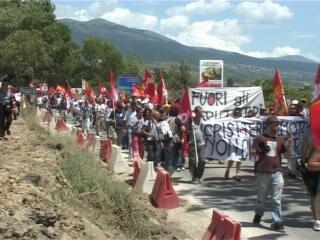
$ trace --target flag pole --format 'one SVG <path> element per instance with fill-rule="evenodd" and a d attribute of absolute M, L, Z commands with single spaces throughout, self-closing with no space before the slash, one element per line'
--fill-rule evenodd
<path fill-rule="evenodd" d="M 196 165 L 197 168 L 198 166 L 198 160 L 199 162 L 198 157 L 197 145 L 195 133 L 193 125 L 194 124 L 192 114 L 191 117 L 191 127 L 193 135 L 194 142 L 195 148 Z M 188 97 L 190 108 L 191 106 L 190 97 Z M 189 90 L 188 93 L 189 95 Z"/>

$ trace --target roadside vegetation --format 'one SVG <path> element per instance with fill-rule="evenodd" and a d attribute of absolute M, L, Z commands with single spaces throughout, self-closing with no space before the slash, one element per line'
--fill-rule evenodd
<path fill-rule="evenodd" d="M 166 219 L 166 213 L 162 210 L 152 207 L 147 196 L 134 191 L 127 184 L 116 179 L 114 175 L 101 165 L 100 161 L 96 155 L 87 151 L 81 149 L 76 145 L 74 140 L 71 136 L 55 134 L 50 135 L 40 126 L 36 116 L 35 110 L 29 108 L 23 112 L 22 116 L 28 121 L 30 128 L 37 131 L 38 137 L 42 139 L 43 143 L 48 145 L 51 150 L 56 152 L 58 156 L 58 166 L 54 171 L 62 173 L 65 179 L 67 187 L 52 193 L 54 199 L 59 202 L 62 202 L 78 211 L 83 216 L 84 216 L 101 229 L 107 231 L 112 231 L 112 229 L 118 229 L 124 234 L 118 238 L 141 239 L 147 239 L 156 234 L 161 236 L 168 233 L 168 229 L 163 224 Z"/>

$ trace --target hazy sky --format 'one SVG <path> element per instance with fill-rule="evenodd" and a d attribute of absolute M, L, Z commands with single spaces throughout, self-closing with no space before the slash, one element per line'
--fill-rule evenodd
<path fill-rule="evenodd" d="M 81 21 L 86 21 L 96 18 L 102 18 L 128 27 L 151 30 L 164 35 L 186 45 L 207 47 L 237 52 L 257 57 L 276 57 L 286 55 L 298 54 L 320 62 L 320 0 L 308 1 L 274 1 L 270 0 L 258 1 L 199 0 L 195 1 L 182 0 L 178 1 L 150 0 L 128 0 L 124 1 L 118 0 L 93 1 L 83 0 L 51 0 L 56 6 L 56 18 L 71 18 Z"/>

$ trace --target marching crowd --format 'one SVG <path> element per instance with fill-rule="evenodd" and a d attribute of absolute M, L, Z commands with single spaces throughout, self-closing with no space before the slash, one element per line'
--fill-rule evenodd
<path fill-rule="evenodd" d="M 129 154 L 132 158 L 134 152 L 139 154 L 141 158 L 153 162 L 155 167 L 162 166 L 171 174 L 177 171 L 185 170 L 186 156 L 190 157 L 188 166 L 193 183 L 200 183 L 205 169 L 205 144 L 202 125 L 203 112 L 200 106 L 194 108 L 194 117 L 183 123 L 178 116 L 180 107 L 179 101 L 166 103 L 162 106 L 152 104 L 147 98 L 143 99 L 135 97 L 125 98 L 114 101 L 101 96 L 92 103 L 82 95 L 72 99 L 68 98 L 63 94 L 57 93 L 50 96 L 43 94 L 36 97 L 35 104 L 51 111 L 57 111 L 67 120 L 68 116 L 72 116 L 75 125 L 82 128 L 84 133 L 88 133 L 91 128 L 95 130 L 96 135 L 109 138 L 117 145 L 129 150 Z M 284 231 L 281 209 L 281 201 L 284 184 L 281 162 L 281 158 L 283 154 L 290 160 L 292 136 L 289 131 L 287 140 L 277 136 L 277 129 L 280 123 L 279 119 L 274 115 L 272 108 L 267 110 L 261 109 L 260 115 L 268 116 L 266 122 L 266 133 L 255 138 L 250 152 L 259 159 L 255 163 L 254 170 L 257 181 L 257 199 L 253 224 L 259 224 L 264 213 L 264 205 L 267 194 L 271 194 L 272 229 L 278 231 Z M 320 157 L 316 158 L 311 140 L 312 140 L 310 131 L 305 134 L 301 160 L 303 177 L 310 195 L 312 210 L 315 219 L 314 230 L 320 230 L 320 177 L 315 177 L 311 180 L 310 174 L 305 165 L 311 157 L 315 163 L 319 161 Z M 22 96 L 18 89 L 9 94 L 7 81 L 3 81 L 0 93 L 0 138 L 5 140 L 5 135 L 10 135 L 10 128 L 12 117 L 16 118 L 19 114 Z M 300 101 L 292 100 L 289 115 L 308 118 L 308 111 L 305 107 L 305 98 Z M 236 108 L 233 112 L 233 118 L 254 116 L 253 112 L 249 111 L 246 116 L 241 116 L 241 109 Z M 235 180 L 240 181 L 240 171 L 241 161 L 234 159 L 236 163 L 236 173 Z M 229 179 L 229 174 L 233 161 L 228 161 L 224 179 Z M 291 176 L 295 176 L 296 167 L 293 163 L 293 167 L 289 168 Z M 319 171 L 317 164 L 314 170 Z"/>

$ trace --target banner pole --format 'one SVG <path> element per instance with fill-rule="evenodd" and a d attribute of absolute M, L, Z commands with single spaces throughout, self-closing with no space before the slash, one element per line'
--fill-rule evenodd
<path fill-rule="evenodd" d="M 194 123 L 192 115 L 192 114 L 191 112 L 191 126 L 193 134 L 194 143 L 195 147 L 196 167 L 198 167 L 198 157 L 197 144 L 195 135 L 194 126 L 193 128 Z M 188 96 L 189 101 L 189 105 L 191 109 L 191 106 L 190 97 Z M 189 88 L 188 90 L 188 94 L 189 96 Z M 189 110 L 191 110 L 192 113 L 192 111 L 192 109 Z"/>

